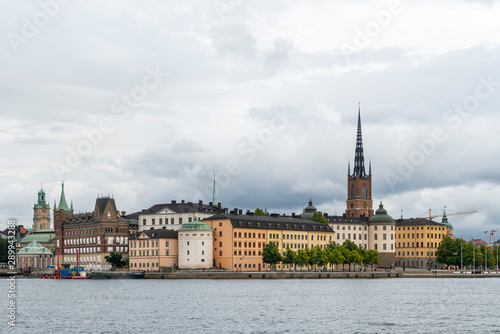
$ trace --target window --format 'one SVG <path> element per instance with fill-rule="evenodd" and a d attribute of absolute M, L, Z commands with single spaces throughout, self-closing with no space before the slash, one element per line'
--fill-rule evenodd
<path fill-rule="evenodd" d="M 383 229 L 384 230 L 386 230 L 386 226 L 384 224 Z"/>
<path fill-rule="evenodd" d="M 222 237 L 222 231 L 219 231 L 219 237 Z"/>
<path fill-rule="evenodd" d="M 187 251 L 187 255 L 191 254 L 190 253 L 188 249 Z"/>
<path fill-rule="evenodd" d="M 384 250 L 388 249 L 386 248 L 386 244 L 384 242 L 383 246 L 383 250 Z"/>
<path fill-rule="evenodd" d="M 187 245 L 189 246 L 189 241 L 187 241 Z"/>
<path fill-rule="evenodd" d="M 246 238 L 247 237 L 247 233 L 244 233 L 244 237 Z"/>
<path fill-rule="evenodd" d="M 355 187 L 353 183 L 351 186 L 351 199 L 354 199 L 355 197 Z"/>
<path fill-rule="evenodd" d="M 169 247 L 169 241 L 166 241 L 166 247 Z"/>
<path fill-rule="evenodd" d="M 378 250 L 378 244 L 374 244 L 374 249 L 377 250 Z"/>
<path fill-rule="evenodd" d="M 222 226 L 222 222 L 219 222 L 219 226 Z"/>
<path fill-rule="evenodd" d="M 202 250 L 202 255 L 204 255 L 204 250 Z"/>
<path fill-rule="evenodd" d="M 179 224 L 182 224 L 182 217 L 179 217 Z"/>
<path fill-rule="evenodd" d="M 169 256 L 169 250 L 166 250 L 166 256 Z"/>
<path fill-rule="evenodd" d="M 219 247 L 222 247 L 222 242 L 219 242 Z"/>
<path fill-rule="evenodd" d="M 367 198 L 367 189 L 365 184 L 363 184 L 362 187 L 362 198 L 365 199 Z"/>
<path fill-rule="evenodd" d="M 384 232 L 383 236 L 383 240 L 387 240 L 386 235 Z"/>
<path fill-rule="evenodd" d="M 174 224 L 174 218 L 171 218 L 171 224 Z"/>
<path fill-rule="evenodd" d="M 188 222 L 192 222 L 192 217 L 188 217 Z"/>
<path fill-rule="evenodd" d="M 234 236 L 236 239 L 237 235 L 237 232 L 234 232 Z"/>
<path fill-rule="evenodd" d="M 146 225 L 146 219 L 143 219 L 143 225 Z M 107 228 L 106 227 L 106 229 L 107 229 Z"/>
<path fill-rule="evenodd" d="M 222 251 L 219 251 L 219 256 L 222 256 Z"/>
<path fill-rule="evenodd" d="M 162 225 L 163 223 L 163 219 L 161 218 L 159 218 L 159 224 Z"/>
<path fill-rule="evenodd" d="M 378 235 L 376 232 L 374 235 L 374 240 L 378 240 Z"/>
<path fill-rule="evenodd" d="M 152 218 L 152 225 L 155 225 L 155 218 Z"/>

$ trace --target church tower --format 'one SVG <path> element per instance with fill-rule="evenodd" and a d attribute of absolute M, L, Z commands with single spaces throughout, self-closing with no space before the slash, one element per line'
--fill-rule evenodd
<path fill-rule="evenodd" d="M 64 259 L 63 245 L 64 235 L 64 228 L 63 223 L 65 220 L 73 217 L 73 206 L 71 203 L 71 208 L 69 208 L 66 200 L 64 189 L 64 183 L 62 183 L 61 196 L 58 207 L 54 201 L 54 228 L 56 237 L 56 241 L 55 254 L 58 255 L 58 254 L 62 255 L 61 261 L 65 260 Z"/>
<path fill-rule="evenodd" d="M 33 231 L 37 231 L 46 229 L 50 229 L 50 220 L 51 222 L 50 213 L 50 207 L 46 200 L 46 195 L 42 186 L 41 189 L 38 193 L 38 201 L 34 205 L 33 227 L 32 228 Z"/>
<path fill-rule="evenodd" d="M 349 217 L 362 217 L 360 216 L 371 217 L 375 214 L 372 205 L 372 187 L 371 162 L 370 162 L 368 175 L 366 172 L 365 167 L 362 137 L 360 107 L 358 110 L 358 117 L 357 136 L 355 154 L 354 167 L 351 175 L 350 165 L 350 161 L 348 165 L 348 176 L 347 203 L 346 216 Z"/>

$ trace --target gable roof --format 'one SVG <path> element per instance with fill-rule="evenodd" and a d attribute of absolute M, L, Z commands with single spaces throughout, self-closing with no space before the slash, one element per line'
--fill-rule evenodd
<path fill-rule="evenodd" d="M 422 226 L 429 225 L 427 226 L 447 227 L 447 225 L 437 222 L 423 218 L 409 218 L 407 219 L 399 219 L 395 220 L 395 223 L 396 227 L 401 226 Z"/>
<path fill-rule="evenodd" d="M 205 213 L 214 213 L 214 214 L 218 212 L 218 208 L 208 204 L 204 204 L 201 201 L 197 203 L 181 201 L 181 203 L 177 203 L 175 200 L 170 203 L 160 204 L 156 204 L 148 209 L 144 209 L 139 212 L 130 215 L 141 214 L 157 214 L 161 211 L 167 209 L 176 213 L 186 213 L 192 212 L 192 213 L 196 212 Z"/>

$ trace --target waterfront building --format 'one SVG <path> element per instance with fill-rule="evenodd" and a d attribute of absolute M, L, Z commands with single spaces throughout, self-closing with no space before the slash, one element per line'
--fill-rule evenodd
<path fill-rule="evenodd" d="M 35 241 L 33 241 L 26 246 L 19 250 L 17 254 L 17 264 L 20 269 L 25 270 L 42 270 L 54 265 L 54 255 L 48 248 L 44 247 L 40 244 Z"/>
<path fill-rule="evenodd" d="M 287 247 L 295 251 L 300 249 L 311 248 L 317 245 L 323 250 L 329 242 L 334 242 L 334 233 L 331 227 L 326 224 L 319 223 L 303 219 L 281 216 L 255 216 L 251 214 L 244 215 L 235 210 L 230 213 L 220 213 L 202 221 L 214 229 L 214 255 L 213 266 L 220 268 L 230 270 L 253 271 L 260 271 L 268 269 L 262 261 L 262 250 L 265 244 L 272 242 L 277 245 L 281 254 L 285 253 Z"/>
<path fill-rule="evenodd" d="M 165 229 L 152 229 L 139 232 L 129 238 L 129 266 L 130 270 L 153 271 L 160 271 L 162 267 L 176 267 L 178 263 L 178 232 L 176 231 Z"/>
<path fill-rule="evenodd" d="M 59 258 L 59 264 L 69 267 L 77 264 L 77 256 L 79 256 L 79 264 L 87 270 L 106 270 L 111 268 L 110 264 L 106 262 L 105 257 L 111 253 L 121 253 L 125 258 L 128 254 L 128 248 L 129 228 L 130 220 L 120 216 L 120 212 L 116 208 L 115 199 L 108 197 L 101 197 L 96 199 L 96 203 L 93 212 L 78 214 L 73 213 L 73 204 L 68 208 L 65 196 L 63 183 L 59 205 L 54 207 L 54 224 L 56 239 L 55 253 Z"/>
<path fill-rule="evenodd" d="M 178 265 L 179 269 L 208 269 L 213 267 L 213 258 L 214 230 L 208 224 L 197 221 L 193 221 L 191 222 L 185 223 L 178 229 L 178 245 L 179 263 Z"/>
<path fill-rule="evenodd" d="M 171 203 L 152 205 L 154 206 L 148 208 L 134 214 L 137 215 L 139 224 L 139 231 L 142 231 L 152 229 L 163 229 L 177 230 L 181 227 L 183 223 L 187 223 L 195 220 L 199 221 L 214 215 L 222 210 L 220 203 L 214 206 L 213 203 L 205 204 L 201 201 L 197 203 L 181 201 L 180 203 L 172 199 Z"/>
<path fill-rule="evenodd" d="M 387 210 L 384 209 L 381 201 L 378 209 L 376 210 L 375 215 L 370 218 L 368 222 L 369 223 L 368 230 L 368 249 L 373 249 L 379 252 L 379 258 L 380 260 L 379 267 L 391 267 L 395 266 L 395 222 L 393 218 L 387 214 Z"/>
<path fill-rule="evenodd" d="M 395 221 L 396 227 L 396 264 L 401 267 L 420 268 L 429 269 L 436 268 L 440 265 L 436 263 L 436 258 L 435 253 L 445 235 L 449 233 L 451 224 L 445 224 L 422 218 L 412 218 L 408 219 L 399 219 Z M 453 234 L 452 228 L 450 233 Z"/>
<path fill-rule="evenodd" d="M 331 216 L 325 215 L 326 218 L 329 219 L 329 224 L 335 232 L 335 242 L 337 245 L 341 245 L 347 240 L 349 240 L 356 244 L 358 247 L 362 247 L 366 249 L 371 249 L 369 245 L 369 231 L 368 226 L 369 226 L 367 217 L 357 217 L 335 216 Z"/>
<path fill-rule="evenodd" d="M 350 162 L 348 163 L 347 188 L 347 208 L 345 212 L 347 217 L 369 217 L 373 216 L 372 197 L 372 182 L 371 163 L 370 161 L 368 174 L 366 173 L 365 166 L 362 136 L 360 109 L 358 111 L 358 118 L 357 135 L 355 153 L 354 167 L 352 173 L 350 169 Z"/>
<path fill-rule="evenodd" d="M 38 193 L 38 201 L 34 205 L 33 224 L 32 228 L 27 230 L 27 235 L 22 238 L 16 245 L 18 251 L 23 248 L 26 247 L 33 242 L 36 242 L 42 246 L 47 248 L 50 252 L 54 253 L 55 249 L 55 230 L 50 228 L 50 207 L 46 200 L 46 194 L 42 187 Z"/>

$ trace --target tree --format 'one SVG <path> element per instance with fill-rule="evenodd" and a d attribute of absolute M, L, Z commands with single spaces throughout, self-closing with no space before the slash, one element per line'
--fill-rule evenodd
<path fill-rule="evenodd" d="M 371 268 L 373 272 L 373 264 L 377 264 L 377 266 L 380 262 L 379 256 L 379 252 L 375 250 L 367 250 L 364 259 L 364 263 L 367 265 L 371 265 Z"/>
<path fill-rule="evenodd" d="M 309 250 L 307 248 L 305 249 L 309 251 L 309 263 L 310 265 L 323 266 L 327 263 L 328 263 L 328 258 L 326 252 L 323 250 L 317 245 L 315 246 Z"/>
<path fill-rule="evenodd" d="M 123 260 L 122 255 L 121 253 L 117 253 L 111 252 L 109 255 L 105 256 L 105 261 L 112 265 L 113 268 L 121 268 L 126 266 L 128 262 L 129 261 Z"/>
<path fill-rule="evenodd" d="M 312 217 L 311 220 L 317 222 L 321 223 L 326 224 L 328 225 L 329 221 L 328 219 L 324 217 L 323 213 L 319 211 L 315 211 L 317 212 L 314 212 Z"/>
<path fill-rule="evenodd" d="M 297 254 L 296 252 L 292 250 L 287 246 L 286 251 L 284 255 L 282 260 L 283 264 L 289 265 L 296 264 Z"/>
<path fill-rule="evenodd" d="M 344 269 L 345 264 L 350 264 L 349 261 L 349 257 L 350 251 L 348 248 L 343 245 L 339 247 L 339 250 L 341 254 L 343 259 L 342 263 L 343 267 L 343 271 Z M 350 265 L 349 266 L 349 272 L 350 270 Z M 347 239 L 346 241 L 348 241 Z"/>
<path fill-rule="evenodd" d="M 7 239 L 4 239 L 0 238 L 0 262 L 7 262 L 8 254 L 8 243 Z"/>
<path fill-rule="evenodd" d="M 348 239 L 344 241 L 342 245 L 344 247 L 351 251 L 359 249 L 358 248 L 358 247 L 355 243 Z"/>
<path fill-rule="evenodd" d="M 341 252 L 339 248 L 336 248 L 334 249 L 328 253 L 328 262 L 333 265 L 336 264 L 336 265 L 344 263 L 345 259 Z"/>
<path fill-rule="evenodd" d="M 295 263 L 301 267 L 308 264 L 309 262 L 309 256 L 308 252 L 305 251 L 307 250 L 299 249 L 297 252 L 296 262 Z"/>
<path fill-rule="evenodd" d="M 457 244 L 451 237 L 446 235 L 442 239 L 441 243 L 435 253 L 437 262 L 442 263 L 448 265 L 457 264 L 457 259 L 460 260 L 460 250 L 458 247 L 458 254 L 457 251 Z"/>
<path fill-rule="evenodd" d="M 266 212 L 263 210 L 259 208 L 256 208 L 255 212 L 254 210 L 254 215 L 257 216 L 267 216 Z"/>
<path fill-rule="evenodd" d="M 280 253 L 277 245 L 272 242 L 267 243 L 263 248 L 262 255 L 263 262 L 271 265 L 275 265 L 280 262 L 282 261 L 282 257 Z"/>

